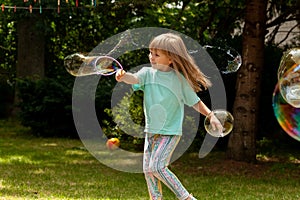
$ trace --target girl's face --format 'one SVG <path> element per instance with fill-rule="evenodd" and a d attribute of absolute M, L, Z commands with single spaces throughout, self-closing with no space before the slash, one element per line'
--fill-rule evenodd
<path fill-rule="evenodd" d="M 169 67 L 169 66 L 172 62 L 170 58 L 163 52 L 159 50 L 151 49 L 149 55 L 149 59 L 151 63 L 153 68 L 162 70 L 170 68 Z"/>

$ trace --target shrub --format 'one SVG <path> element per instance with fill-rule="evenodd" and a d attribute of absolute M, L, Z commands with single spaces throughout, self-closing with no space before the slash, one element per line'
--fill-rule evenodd
<path fill-rule="evenodd" d="M 31 127 L 33 134 L 39 136 L 50 137 L 54 136 L 59 137 L 78 137 L 73 122 L 71 102 L 72 98 L 72 92 L 71 87 L 68 87 L 68 85 L 62 81 L 55 79 L 46 78 L 44 79 L 36 80 L 32 80 L 28 79 L 18 80 L 17 84 L 18 90 L 18 96 L 20 101 L 18 105 L 20 109 L 19 115 L 22 125 L 26 126 Z"/>
<path fill-rule="evenodd" d="M 0 98 L 0 118 L 5 118 L 9 116 L 12 109 L 13 98 L 15 96 L 13 95 L 14 91 L 13 87 L 9 85 L 6 81 L 6 77 L 1 77 L 0 75 L 0 89 L 1 93 Z"/>
<path fill-rule="evenodd" d="M 123 144 L 122 148 L 132 150 L 136 150 L 140 151 L 143 147 L 143 131 L 145 123 L 142 103 L 143 101 L 143 93 L 139 91 L 132 94 L 133 95 L 126 94 L 116 106 L 112 108 L 107 108 L 103 111 L 107 114 L 109 118 L 102 120 L 103 125 L 103 130 L 105 134 L 108 138 L 112 137 L 116 137 L 123 141 L 121 144 Z"/>

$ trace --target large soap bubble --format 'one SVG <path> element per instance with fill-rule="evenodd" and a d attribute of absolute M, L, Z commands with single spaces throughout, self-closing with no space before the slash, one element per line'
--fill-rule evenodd
<path fill-rule="evenodd" d="M 288 135 L 297 140 L 300 141 L 300 108 L 295 108 L 285 101 L 280 92 L 278 84 L 277 84 L 274 90 L 273 95 L 273 107 L 274 113 L 278 122 L 282 128 Z"/>
<path fill-rule="evenodd" d="M 300 108 L 300 48 L 293 48 L 284 53 L 284 54 L 281 59 L 280 65 L 278 71 L 278 79 L 279 89 L 281 94 L 285 101 L 291 105 L 292 106 L 298 108 Z"/>

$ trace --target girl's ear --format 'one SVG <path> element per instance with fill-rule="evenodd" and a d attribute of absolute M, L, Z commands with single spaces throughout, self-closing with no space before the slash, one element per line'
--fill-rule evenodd
<path fill-rule="evenodd" d="M 169 65 L 173 64 L 172 63 L 172 61 L 169 57 Z"/>

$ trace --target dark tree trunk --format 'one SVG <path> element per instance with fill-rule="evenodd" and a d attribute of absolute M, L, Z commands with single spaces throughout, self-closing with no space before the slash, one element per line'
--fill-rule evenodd
<path fill-rule="evenodd" d="M 256 162 L 256 135 L 258 128 L 258 124 L 259 106 L 261 75 L 264 64 L 264 42 L 266 30 L 265 26 L 266 22 L 266 10 L 267 0 L 246 0 L 245 26 L 243 32 L 243 50 L 242 54 L 243 64 L 237 75 L 236 94 L 233 110 L 233 114 L 235 118 L 234 130 L 230 136 L 227 151 L 227 157 L 234 160 L 250 162 Z"/>
<path fill-rule="evenodd" d="M 33 78 L 44 78 L 44 61 L 45 45 L 45 41 L 44 34 L 36 28 L 37 19 L 33 18 L 27 18 L 29 19 L 22 20 L 18 22 L 17 30 L 18 34 L 18 54 L 17 73 L 17 77 L 20 78 L 28 77 Z"/>
<path fill-rule="evenodd" d="M 45 43 L 45 39 L 44 34 L 42 30 L 38 30 L 37 27 L 38 19 L 34 17 L 31 17 L 18 21 L 17 29 L 18 37 L 18 52 L 16 70 L 16 79 L 24 78 L 39 79 L 44 77 L 44 63 Z M 15 98 L 14 102 L 15 108 L 13 111 L 12 115 L 15 115 L 18 111 L 17 105 L 19 101 L 18 96 L 18 89 L 16 85 L 15 94 Z"/>

